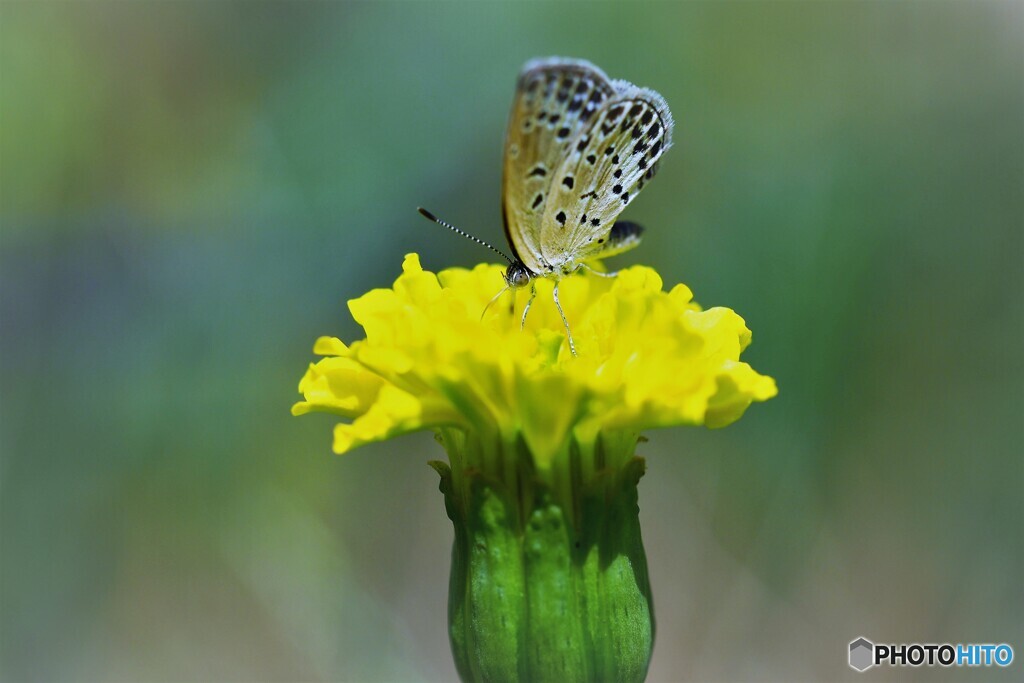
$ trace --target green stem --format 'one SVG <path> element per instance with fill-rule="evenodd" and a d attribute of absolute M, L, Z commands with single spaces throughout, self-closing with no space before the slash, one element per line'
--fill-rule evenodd
<path fill-rule="evenodd" d="M 587 442 L 571 439 L 546 468 L 538 468 L 520 436 L 486 439 L 455 430 L 443 430 L 440 435 L 452 463 L 431 462 L 440 475 L 447 511 L 455 529 L 449 599 L 450 639 L 459 675 L 465 681 L 642 681 L 646 674 L 654 637 L 653 609 L 638 518 L 637 484 L 644 471 L 644 461 L 632 454 L 637 436 L 601 437 Z"/>

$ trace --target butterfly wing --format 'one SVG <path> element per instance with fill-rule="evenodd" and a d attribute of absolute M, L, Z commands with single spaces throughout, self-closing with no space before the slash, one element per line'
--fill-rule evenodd
<path fill-rule="evenodd" d="M 633 248 L 639 244 L 644 230 L 639 224 L 625 221 L 616 221 L 605 237 L 602 242 L 598 241 L 599 247 L 592 249 L 585 248 L 580 260 L 586 260 L 590 258 L 597 258 L 602 259 L 622 253 Z"/>
<path fill-rule="evenodd" d="M 571 149 L 554 172 L 541 222 L 540 261 L 567 272 L 579 261 L 625 251 L 639 242 L 639 227 L 629 223 L 630 229 L 613 230 L 615 219 L 655 174 L 659 160 L 671 144 L 673 121 L 665 100 L 657 92 L 622 81 L 614 81 L 616 95 L 609 98 L 571 145 Z"/>
<path fill-rule="evenodd" d="M 508 126 L 504 159 L 502 208 L 506 235 L 515 255 L 534 273 L 548 273 L 554 268 L 542 249 L 544 220 L 549 206 L 550 195 L 558 194 L 561 188 L 572 190 L 578 186 L 564 188 L 564 176 L 554 177 L 570 153 L 578 153 L 583 131 L 591 127 L 605 103 L 617 94 L 615 86 L 600 69 L 586 61 L 556 58 L 529 61 L 520 73 Z"/>

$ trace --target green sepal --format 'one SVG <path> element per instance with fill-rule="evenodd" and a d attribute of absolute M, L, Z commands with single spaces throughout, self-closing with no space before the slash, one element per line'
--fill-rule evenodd
<path fill-rule="evenodd" d="M 515 472 L 514 481 L 468 465 L 488 461 L 466 452 L 467 442 L 448 434 L 444 440 L 456 469 L 440 462 L 430 463 L 441 476 L 440 488 L 455 530 L 449 598 L 450 639 L 459 675 L 465 681 L 642 681 L 646 675 L 654 637 L 653 609 L 638 518 L 637 484 L 644 471 L 644 461 L 633 456 L 602 459 L 615 463 L 581 474 L 578 447 L 574 444 L 559 476 L 541 476 L 519 457 L 520 466 L 509 469 L 509 454 L 524 456 L 522 439 L 507 440 L 500 473 Z"/>

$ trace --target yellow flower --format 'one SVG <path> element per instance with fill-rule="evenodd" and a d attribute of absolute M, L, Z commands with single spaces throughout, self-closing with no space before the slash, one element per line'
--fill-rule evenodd
<path fill-rule="evenodd" d="M 720 427 L 737 420 L 751 402 L 767 400 L 776 394 L 775 382 L 738 359 L 752 337 L 742 318 L 728 308 L 700 309 L 684 284 L 663 292 L 661 278 L 653 269 L 637 266 L 621 271 L 614 279 L 576 274 L 563 280 L 558 292 L 578 348 L 578 358 L 570 354 L 563 325 L 551 299 L 551 280 L 537 279 L 537 298 L 522 331 L 519 316 L 509 312 L 510 291 L 481 317 L 488 301 L 503 284 L 500 267 L 493 265 L 448 269 L 436 274 L 423 270 L 416 254 L 407 255 L 393 289 L 376 289 L 348 303 L 353 317 L 365 330 L 367 337 L 348 346 L 336 338 L 324 337 L 315 342 L 314 352 L 325 357 L 310 367 L 298 386 L 305 399 L 292 406 L 293 415 L 325 410 L 352 420 L 335 427 L 334 450 L 340 454 L 364 444 L 423 429 L 491 434 L 506 441 L 521 436 L 541 472 L 573 442 L 585 443 L 657 427 L 686 424 Z"/>
<path fill-rule="evenodd" d="M 449 633 L 457 669 L 462 680 L 644 680 L 654 638 L 653 604 L 639 524 L 637 486 L 645 464 L 634 452 L 641 430 L 680 424 L 726 425 L 739 418 L 750 403 L 775 396 L 775 383 L 738 359 L 752 338 L 742 319 L 726 307 L 702 311 L 683 284 L 664 293 L 660 276 L 650 268 L 632 267 L 611 278 L 577 275 L 564 279 L 558 292 L 579 352 L 571 354 L 562 320 L 553 304 L 551 280 L 538 279 L 536 300 L 523 330 L 510 292 L 481 315 L 503 281 L 500 267 L 489 265 L 431 273 L 422 269 L 417 256 L 411 253 L 392 289 L 376 289 L 348 304 L 367 337 L 348 346 L 333 337 L 319 338 L 313 350 L 325 358 L 311 365 L 298 386 L 305 399 L 292 407 L 295 415 L 315 410 L 333 412 L 351 420 L 335 426 L 334 449 L 338 453 L 414 430 L 433 429 L 448 453 L 449 463 L 433 462 L 455 532 L 449 593 Z"/>

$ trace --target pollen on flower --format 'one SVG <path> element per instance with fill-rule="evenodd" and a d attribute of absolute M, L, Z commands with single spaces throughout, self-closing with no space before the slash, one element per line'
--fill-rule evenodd
<path fill-rule="evenodd" d="M 417 430 L 451 428 L 520 435 L 541 469 L 562 451 L 571 438 L 613 431 L 636 433 L 646 429 L 686 423 L 720 427 L 737 420 L 752 402 L 767 400 L 777 393 L 774 381 L 738 359 L 752 338 L 742 318 L 728 308 L 700 309 L 685 284 L 664 292 L 661 278 L 655 270 L 635 265 L 612 278 L 575 275 L 561 280 L 560 299 L 571 324 L 579 355 L 570 354 L 561 320 L 552 302 L 550 280 L 537 279 L 538 294 L 524 329 L 519 328 L 524 295 L 516 303 L 516 314 L 509 310 L 514 288 L 481 315 L 490 300 L 503 285 L 501 266 L 483 264 L 471 269 L 451 268 L 436 274 L 422 269 L 417 254 L 408 254 L 392 289 L 376 289 L 348 303 L 351 315 L 365 330 L 365 338 L 347 345 L 329 336 L 317 340 L 313 352 L 325 357 L 310 366 L 298 387 L 305 399 L 292 406 L 293 415 L 314 411 L 330 411 L 350 420 L 336 426 L 333 450 L 341 454 L 361 445 Z"/>

